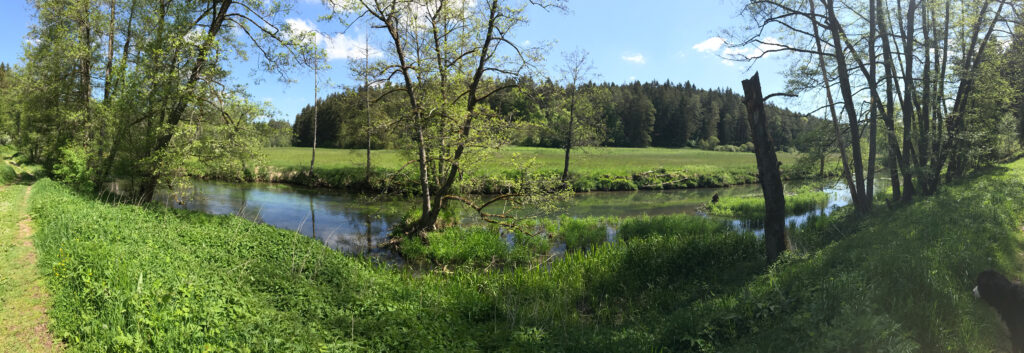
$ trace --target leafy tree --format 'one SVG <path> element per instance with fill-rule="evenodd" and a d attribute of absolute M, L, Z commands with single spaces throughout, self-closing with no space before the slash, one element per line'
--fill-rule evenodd
<path fill-rule="evenodd" d="M 568 125 L 561 130 L 565 132 L 564 143 L 565 154 L 564 167 L 561 178 L 564 183 L 568 178 L 570 159 L 570 153 L 574 145 L 582 142 L 593 136 L 588 130 L 595 125 L 589 121 L 592 114 L 587 94 L 590 87 L 581 85 L 592 75 L 593 65 L 589 58 L 589 54 L 584 50 L 579 49 L 572 52 L 564 54 L 565 64 L 561 69 L 562 79 L 566 86 L 568 117 Z"/>
<path fill-rule="evenodd" d="M 470 170 L 480 156 L 507 142 L 507 123 L 486 106 L 486 101 L 492 94 L 515 87 L 502 82 L 515 82 L 540 58 L 537 48 L 519 47 L 511 38 L 512 34 L 526 23 L 525 10 L 529 5 L 556 6 L 560 4 L 537 1 L 513 1 L 493 0 L 476 3 L 464 2 L 375 0 L 331 1 L 333 8 L 352 13 L 365 14 L 375 27 L 386 31 L 389 44 L 384 75 L 398 78 L 401 89 L 408 101 L 409 115 L 408 124 L 416 145 L 414 157 L 418 166 L 421 202 L 419 219 L 409 226 L 409 233 L 424 235 L 426 230 L 435 229 L 440 213 L 450 201 L 459 201 L 474 209 L 487 221 L 509 225 L 507 215 L 493 215 L 484 211 L 485 206 L 498 202 L 520 205 L 519 201 L 534 201 L 535 188 L 528 173 L 521 174 L 521 183 L 507 194 L 479 204 L 458 196 L 455 184 L 464 171 Z"/>
<path fill-rule="evenodd" d="M 23 60 L 25 65 L 15 91 L 16 129 L 15 143 L 33 159 L 51 166 L 72 156 L 86 156 L 82 171 L 93 178 L 96 189 L 114 179 L 128 179 L 144 199 L 151 198 L 157 186 L 187 183 L 190 177 L 220 170 L 233 170 L 254 162 L 260 140 L 254 120 L 267 115 L 268 107 L 251 102 L 243 89 L 229 81 L 225 61 L 231 57 L 247 57 L 247 49 L 254 48 L 264 69 L 285 79 L 305 45 L 282 32 L 289 7 L 282 3 L 258 0 L 213 0 L 178 2 L 147 0 L 111 0 L 99 2 L 80 0 L 32 0 L 39 23 L 31 29 Z"/>

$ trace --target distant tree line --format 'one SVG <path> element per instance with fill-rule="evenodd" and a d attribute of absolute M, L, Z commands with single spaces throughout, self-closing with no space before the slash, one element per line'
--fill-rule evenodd
<path fill-rule="evenodd" d="M 637 82 L 621 85 L 613 83 L 588 83 L 580 87 L 582 94 L 578 108 L 584 137 L 577 143 L 587 146 L 696 148 L 728 150 L 750 150 L 751 144 L 741 96 L 728 89 L 705 90 L 688 83 Z M 566 87 L 550 80 L 538 81 L 527 79 L 514 82 L 518 89 L 503 91 L 490 97 L 486 102 L 495 113 L 524 127 L 516 131 L 511 143 L 524 146 L 561 147 L 565 144 L 568 115 Z M 366 119 L 361 88 L 347 88 L 320 100 L 317 137 L 318 146 L 333 148 L 365 148 Z M 799 136 L 827 127 L 827 122 L 769 104 L 768 110 L 771 120 L 771 134 L 780 148 L 808 150 L 812 141 L 802 141 Z M 313 105 L 308 105 L 297 115 L 293 127 L 293 146 L 308 147 L 312 145 Z M 373 148 L 397 148 L 407 135 L 393 129 L 380 129 L 373 136 Z M 401 95 L 393 95 L 377 101 L 375 111 L 377 115 L 401 116 Z M 378 116 L 375 122 L 385 118 Z"/>

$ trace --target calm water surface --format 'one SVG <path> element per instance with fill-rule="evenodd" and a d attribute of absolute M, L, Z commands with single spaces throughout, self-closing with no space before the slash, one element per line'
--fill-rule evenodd
<path fill-rule="evenodd" d="M 405 213 L 417 207 L 416 201 L 408 198 L 384 197 L 368 197 L 355 194 L 325 191 L 278 184 L 254 184 L 196 181 L 192 188 L 186 191 L 185 203 L 177 203 L 168 191 L 158 196 L 157 200 L 170 206 L 220 215 L 233 214 L 280 228 L 296 231 L 319 240 L 331 248 L 351 254 L 362 254 L 393 259 L 393 254 L 377 248 L 378 244 L 386 241 L 389 229 L 400 222 Z M 642 215 L 699 214 L 699 208 L 717 193 L 723 198 L 761 195 L 759 185 L 743 185 L 734 187 L 653 191 L 580 193 L 562 207 L 562 213 L 572 217 L 603 216 L 625 217 Z M 815 214 L 827 214 L 849 203 L 849 195 L 842 183 L 820 182 L 789 182 L 786 187 L 791 188 L 809 185 L 825 191 L 830 196 L 828 204 L 808 213 L 787 217 L 787 224 L 798 226 Z M 759 234 L 763 232 L 762 225 L 731 220 L 734 227 Z M 880 180 L 875 189 L 883 190 L 888 181 Z M 614 237 L 614 229 L 609 229 L 609 237 Z"/>

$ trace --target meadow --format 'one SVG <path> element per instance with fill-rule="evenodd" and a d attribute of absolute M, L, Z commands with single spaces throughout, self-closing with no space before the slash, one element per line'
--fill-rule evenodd
<path fill-rule="evenodd" d="M 692 166 L 712 166 L 728 170 L 756 169 L 754 154 L 745 152 L 723 152 L 694 149 L 590 147 L 572 151 L 570 169 L 580 173 L 601 172 L 611 174 L 633 173 L 661 169 L 671 169 Z M 477 171 L 483 174 L 492 174 L 508 170 L 514 154 L 518 154 L 520 159 L 535 158 L 537 169 L 562 171 L 564 160 L 564 149 L 510 146 L 495 152 L 479 164 Z M 317 148 L 317 168 L 331 168 L 365 167 L 365 150 L 355 149 L 329 149 Z M 298 147 L 264 148 L 267 165 L 280 168 L 292 168 L 309 167 L 311 149 Z M 373 163 L 377 166 L 395 170 L 415 158 L 411 153 L 396 150 L 374 150 L 372 154 Z M 793 163 L 798 158 L 796 153 L 778 152 L 779 160 L 785 165 Z"/>
<path fill-rule="evenodd" d="M 53 333 L 75 351 L 427 351 L 602 352 L 669 351 L 700 352 L 820 352 L 824 351 L 933 352 L 991 352 L 1009 348 L 995 312 L 970 296 L 974 274 L 991 267 L 1019 278 L 1024 262 L 1020 225 L 1024 222 L 1024 162 L 1015 162 L 945 187 L 937 195 L 894 210 L 880 205 L 872 214 L 858 217 L 845 210 L 818 219 L 791 235 L 799 247 L 770 267 L 764 267 L 763 243 L 751 234 L 739 234 L 713 219 L 682 215 L 620 219 L 617 242 L 594 241 L 590 236 L 605 219 L 583 220 L 557 232 L 579 246 L 557 259 L 535 257 L 545 245 L 530 241 L 498 244 L 495 228 L 454 229 L 433 234 L 424 254 L 454 265 L 411 271 L 337 253 L 302 235 L 227 216 L 214 216 L 153 206 L 111 205 L 77 195 L 58 183 L 43 179 L 33 187 L 30 203 L 37 230 L 40 268 L 54 297 L 51 312 Z"/>
<path fill-rule="evenodd" d="M 704 187 L 716 187 L 757 183 L 757 170 L 753 153 L 710 151 L 691 149 L 644 148 L 608 148 L 600 147 L 575 150 L 571 161 L 569 182 L 575 191 L 618 191 L 648 189 L 674 189 Z M 412 158 L 407 152 L 395 150 L 380 150 L 372 152 L 373 170 L 369 183 L 365 177 L 365 150 L 317 149 L 317 161 L 313 178 L 307 175 L 311 151 L 308 147 L 264 148 L 266 166 L 231 175 L 214 175 L 220 179 L 246 181 L 279 182 L 310 186 L 378 192 L 418 193 L 414 166 L 408 165 Z M 469 168 L 457 187 L 466 192 L 475 193 L 495 193 L 511 184 L 510 180 L 517 172 L 515 164 L 532 160 L 531 172 L 542 177 L 560 178 L 564 161 L 564 151 L 559 149 L 526 147 L 506 147 L 483 158 Z M 778 152 L 785 179 L 796 179 L 815 177 L 814 173 L 794 168 L 797 158 L 797 153 Z M 831 168 L 826 171 L 830 176 L 835 173 Z"/>

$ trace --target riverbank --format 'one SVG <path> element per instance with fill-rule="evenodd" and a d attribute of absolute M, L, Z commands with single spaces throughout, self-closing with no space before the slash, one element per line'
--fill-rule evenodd
<path fill-rule="evenodd" d="M 719 187 L 758 183 L 757 170 L 754 157 L 752 153 L 709 151 L 689 149 L 640 148 L 589 148 L 574 152 L 568 182 L 576 192 L 653 190 Z M 311 149 L 305 148 L 268 148 L 266 152 L 266 166 L 258 167 L 232 174 L 210 175 L 214 180 L 279 183 L 371 193 L 415 194 L 419 192 L 416 168 L 408 164 L 410 157 L 397 150 L 373 151 L 374 162 L 370 178 L 366 178 L 364 150 L 317 149 L 317 161 L 312 177 L 308 172 Z M 508 147 L 488 157 L 465 173 L 456 186 L 461 192 L 483 194 L 507 192 L 519 172 L 514 166 L 513 161 L 521 162 L 532 159 L 535 164 L 533 172 L 537 178 L 560 179 L 565 151 L 551 148 Z M 815 171 L 795 169 L 797 154 L 779 152 L 784 179 L 801 179 L 821 176 Z M 826 176 L 838 175 L 836 168 L 826 168 Z"/>
<path fill-rule="evenodd" d="M 234 216 L 214 216 L 153 206 L 110 205 L 77 196 L 55 182 L 37 182 L 30 199 L 38 236 L 44 275 L 54 295 L 53 331 L 74 349 L 160 351 L 178 350 L 345 351 L 718 351 L 732 352 L 909 351 L 949 352 L 1006 350 L 1009 346 L 994 312 L 969 294 L 975 274 L 992 267 L 1018 279 L 1024 266 L 1021 225 L 1024 220 L 1024 162 L 1016 162 L 944 188 L 938 195 L 892 211 L 880 205 L 872 214 L 856 220 L 839 211 L 792 235 L 801 248 L 770 268 L 763 268 L 762 243 L 750 234 L 738 234 L 716 222 L 691 216 L 640 217 L 624 221 L 617 242 L 595 245 L 540 266 L 528 263 L 499 271 L 455 267 L 414 274 L 364 258 L 345 256 L 299 234 L 249 222 Z"/>

